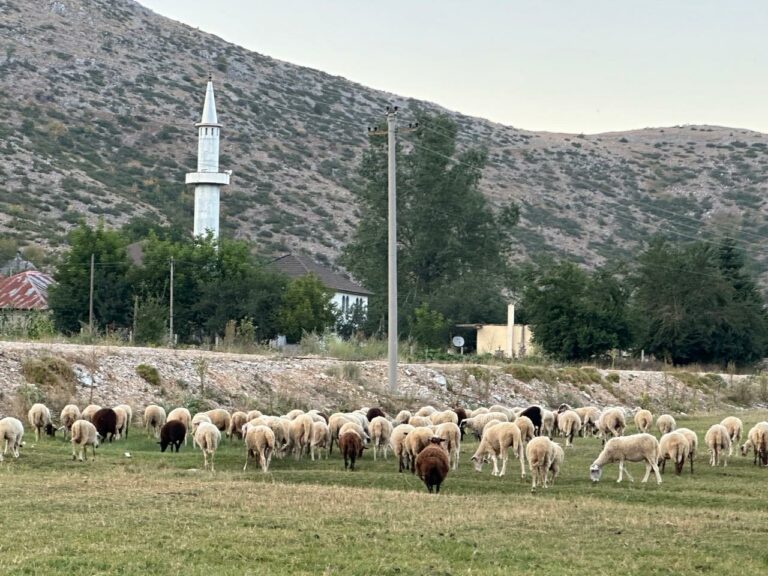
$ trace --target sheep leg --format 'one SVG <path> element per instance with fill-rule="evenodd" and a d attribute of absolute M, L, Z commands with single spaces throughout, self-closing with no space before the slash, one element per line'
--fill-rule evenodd
<path fill-rule="evenodd" d="M 250 450 L 247 450 L 246 453 L 246 458 L 245 463 L 243 469 L 243 471 L 246 471 L 247 467 L 250 457 Z"/>
<path fill-rule="evenodd" d="M 505 475 L 506 471 L 507 462 L 508 458 L 508 454 L 506 450 L 504 450 L 501 455 L 502 465 L 501 471 L 499 475 L 501 477 Z"/>
<path fill-rule="evenodd" d="M 373 444 L 373 455 L 374 463 L 377 459 L 377 441 L 374 441 Z"/>
<path fill-rule="evenodd" d="M 492 453 L 491 456 L 493 464 L 493 468 L 492 475 L 494 476 L 498 476 L 498 472 L 497 457 L 495 453 Z"/>

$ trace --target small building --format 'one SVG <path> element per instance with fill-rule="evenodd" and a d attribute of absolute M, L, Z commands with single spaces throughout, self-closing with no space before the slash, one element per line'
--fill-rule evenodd
<path fill-rule="evenodd" d="M 533 335 L 529 325 L 515 324 L 514 319 L 514 305 L 509 305 L 508 310 L 508 324 L 463 324 L 459 326 L 466 328 L 475 328 L 477 332 L 476 352 L 478 355 L 489 354 L 503 356 L 507 358 L 520 358 L 537 354 L 532 340 Z"/>
<path fill-rule="evenodd" d="M 369 297 L 371 292 L 349 279 L 317 263 L 307 256 L 290 253 L 274 260 L 272 264 L 280 271 L 292 279 L 314 274 L 326 288 L 333 293 L 332 301 L 339 311 L 343 314 L 352 309 L 352 307 L 359 304 L 363 310 L 367 310 Z"/>
<path fill-rule="evenodd" d="M 0 334 L 9 335 L 29 335 L 42 317 L 46 317 L 50 314 L 48 303 L 48 288 L 55 282 L 50 275 L 36 270 L 28 270 L 13 275 L 9 277 L 0 279 Z"/>

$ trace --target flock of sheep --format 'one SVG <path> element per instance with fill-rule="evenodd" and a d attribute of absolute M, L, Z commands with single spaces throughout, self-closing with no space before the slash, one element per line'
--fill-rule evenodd
<path fill-rule="evenodd" d="M 223 436 L 243 441 L 246 453 L 244 471 L 251 459 L 258 459 L 262 472 L 268 472 L 272 456 L 327 457 L 337 444 L 346 468 L 352 470 L 366 448 L 372 449 L 374 460 L 392 450 L 400 472 L 407 469 L 421 477 L 429 492 L 438 492 L 449 471 L 459 467 L 461 440 L 469 433 L 480 441 L 471 461 L 478 472 L 490 460 L 495 476 L 505 476 L 510 451 L 519 461 L 522 479 L 526 478 L 526 460 L 532 477 L 532 490 L 553 484 L 564 462 L 565 450 L 551 438 L 561 436 L 567 449 L 577 436 L 599 436 L 604 448 L 589 468 L 592 481 L 599 481 L 605 464 L 619 463 L 619 483 L 625 474 L 633 481 L 625 466 L 625 462 L 645 462 L 646 472 L 642 482 L 646 482 L 653 471 L 659 484 L 667 460 L 673 461 L 677 475 L 682 472 L 687 459 L 692 474 L 699 436 L 688 428 L 677 428 L 674 418 L 666 413 L 655 420 L 661 440 L 650 434 L 654 417 L 648 409 L 634 412 L 635 434 L 625 436 L 628 412 L 622 408 L 570 407 L 564 403 L 555 412 L 537 405 L 517 409 L 498 405 L 468 411 L 458 408 L 441 411 L 428 405 L 412 414 L 404 409 L 393 418 L 377 407 L 327 415 L 317 410 L 293 410 L 282 416 L 267 416 L 257 410 L 229 412 L 220 408 L 192 415 L 186 408 L 176 408 L 169 413 L 153 403 L 144 410 L 143 421 L 147 434 L 156 438 L 163 453 L 169 446 L 178 452 L 191 434 L 193 446 L 202 450 L 204 468 L 214 470 L 214 457 Z M 36 404 L 28 411 L 28 420 L 38 442 L 44 433 L 53 437 L 58 430 L 71 440 L 72 458 L 83 461 L 87 446 L 91 446 L 93 458 L 100 441 L 127 438 L 134 413 L 127 403 L 112 408 L 90 405 L 82 411 L 70 403 L 60 413 L 58 428 L 54 427 L 51 412 L 44 404 Z M 710 427 L 703 440 L 710 453 L 710 465 L 725 465 L 735 446 L 741 441 L 743 422 L 732 416 Z M 753 450 L 755 462 L 768 467 L 768 422 L 760 422 L 750 430 L 740 452 L 745 456 Z M 12 417 L 0 419 L 0 439 L 6 441 L 0 462 L 8 451 L 17 459 L 25 430 L 21 421 Z"/>

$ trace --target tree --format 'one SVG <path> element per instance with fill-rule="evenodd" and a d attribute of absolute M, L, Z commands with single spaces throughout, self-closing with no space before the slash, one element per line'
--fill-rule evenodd
<path fill-rule="evenodd" d="M 414 340 L 422 346 L 429 348 L 437 348 L 446 347 L 448 340 L 448 335 L 449 327 L 442 313 L 438 311 L 430 309 L 428 305 L 425 303 L 415 309 L 412 324 L 411 334 Z"/>
<path fill-rule="evenodd" d="M 336 325 L 336 332 L 341 338 L 348 339 L 361 330 L 365 323 L 366 319 L 366 310 L 361 301 L 358 300 L 353 304 L 344 312 L 338 314 Z"/>
<path fill-rule="evenodd" d="M 331 302 L 331 294 L 324 286 L 316 276 L 311 274 L 291 280 L 283 296 L 278 315 L 278 321 L 281 332 L 286 335 L 288 341 L 298 342 L 304 332 L 321 332 L 334 324 L 335 318 L 334 308 Z"/>
<path fill-rule="evenodd" d="M 70 334 L 78 332 L 82 326 L 88 324 L 89 316 L 90 268 L 92 253 L 94 256 L 94 307 L 95 327 L 100 330 L 108 326 L 125 327 L 130 325 L 131 311 L 131 288 L 128 275 L 130 265 L 125 248 L 127 244 L 126 239 L 120 232 L 105 229 L 103 222 L 95 228 L 82 224 L 69 233 L 70 249 L 64 256 L 54 275 L 56 283 L 49 288 L 49 303 L 57 330 Z"/>

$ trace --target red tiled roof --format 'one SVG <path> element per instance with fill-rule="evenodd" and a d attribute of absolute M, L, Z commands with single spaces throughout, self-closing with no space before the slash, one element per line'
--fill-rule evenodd
<path fill-rule="evenodd" d="M 53 283 L 53 279 L 50 275 L 34 270 L 28 270 L 0 280 L 0 308 L 5 309 L 30 310 L 46 310 L 48 306 L 48 287 Z"/>

